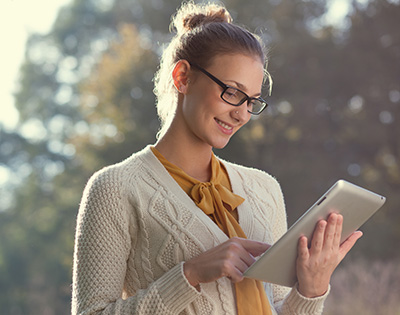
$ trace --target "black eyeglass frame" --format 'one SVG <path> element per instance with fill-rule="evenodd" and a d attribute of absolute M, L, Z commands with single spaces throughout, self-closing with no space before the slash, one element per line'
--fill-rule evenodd
<path fill-rule="evenodd" d="M 258 98 L 248 96 L 246 93 L 235 87 L 228 85 L 224 83 L 206 70 L 198 65 L 193 63 L 189 63 L 191 66 L 199 70 L 207 76 L 221 87 L 223 88 L 223 90 L 220 96 L 222 100 L 229 104 L 230 105 L 235 106 L 239 106 L 243 104 L 243 103 L 247 101 L 248 102 L 254 100 L 256 100 L 264 104 L 259 111 L 255 112 L 248 110 L 247 110 L 250 114 L 257 115 L 258 115 L 268 107 L 268 103 L 261 97 L 256 97 Z M 225 99 L 223 96 L 227 90 L 228 89 L 233 89 L 240 92 L 241 93 L 245 96 L 239 103 L 232 103 Z"/>

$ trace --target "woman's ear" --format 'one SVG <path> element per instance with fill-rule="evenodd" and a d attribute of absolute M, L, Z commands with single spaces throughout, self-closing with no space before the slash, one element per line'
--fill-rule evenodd
<path fill-rule="evenodd" d="M 172 75 L 175 88 L 177 89 L 179 93 L 186 93 L 187 87 L 187 86 L 189 79 L 188 77 L 190 69 L 190 65 L 187 61 L 182 59 L 177 62 L 173 70 Z"/>

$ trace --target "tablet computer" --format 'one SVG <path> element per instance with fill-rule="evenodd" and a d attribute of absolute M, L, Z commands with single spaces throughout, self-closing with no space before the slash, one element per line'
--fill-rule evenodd
<path fill-rule="evenodd" d="M 382 196 L 343 180 L 339 180 L 306 212 L 301 216 L 279 240 L 257 259 L 258 260 L 245 271 L 244 276 L 250 278 L 290 287 L 294 286 L 297 281 L 296 272 L 296 268 L 297 250 L 299 238 L 304 234 L 310 241 L 317 222 L 322 219 L 327 219 L 330 213 L 340 213 L 343 217 L 343 226 L 341 242 L 345 241 L 348 237 L 370 218 L 385 202 L 385 197 Z"/>

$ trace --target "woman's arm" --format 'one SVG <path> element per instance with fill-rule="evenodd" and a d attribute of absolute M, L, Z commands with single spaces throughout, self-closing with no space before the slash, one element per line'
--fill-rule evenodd
<path fill-rule="evenodd" d="M 128 214 L 127 208 L 118 179 L 118 174 L 106 171 L 98 174 L 91 179 L 84 192 L 78 215 L 75 242 L 73 281 L 72 314 L 147 314 L 151 313 L 176 314 L 180 312 L 200 294 L 189 283 L 184 276 L 182 263 L 174 267 L 154 282 L 145 290 L 139 290 L 133 296 L 122 299 L 127 267 L 128 258 L 135 249 L 131 241 L 135 237 L 131 237 L 132 229 L 129 225 L 132 221 Z M 131 275 L 134 281 L 140 282 L 135 275 Z"/>

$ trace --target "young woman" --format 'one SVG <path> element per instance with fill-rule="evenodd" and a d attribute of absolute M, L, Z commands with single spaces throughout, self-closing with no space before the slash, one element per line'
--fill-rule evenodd
<path fill-rule="evenodd" d="M 72 314 L 321 314 L 333 271 L 360 236 L 360 232 L 354 233 L 343 245 L 339 245 L 342 217 L 334 214 L 327 220 L 318 223 L 309 250 L 305 236 L 299 240 L 297 268 L 298 284 L 292 289 L 243 278 L 243 273 L 260 255 L 286 231 L 286 216 L 281 189 L 275 179 L 261 171 L 240 166 L 219 159 L 212 153 L 212 148 L 223 148 L 234 134 L 254 115 L 260 114 L 267 105 L 261 95 L 261 88 L 268 75 L 265 69 L 266 61 L 260 41 L 255 35 L 232 23 L 229 13 L 220 5 L 196 5 L 188 2 L 179 9 L 173 21 L 177 33 L 163 54 L 155 85 L 158 112 L 162 122 L 159 140 L 154 146 L 149 146 L 122 162 L 99 171 L 90 180 L 84 192 L 78 216 L 74 260 Z"/>

